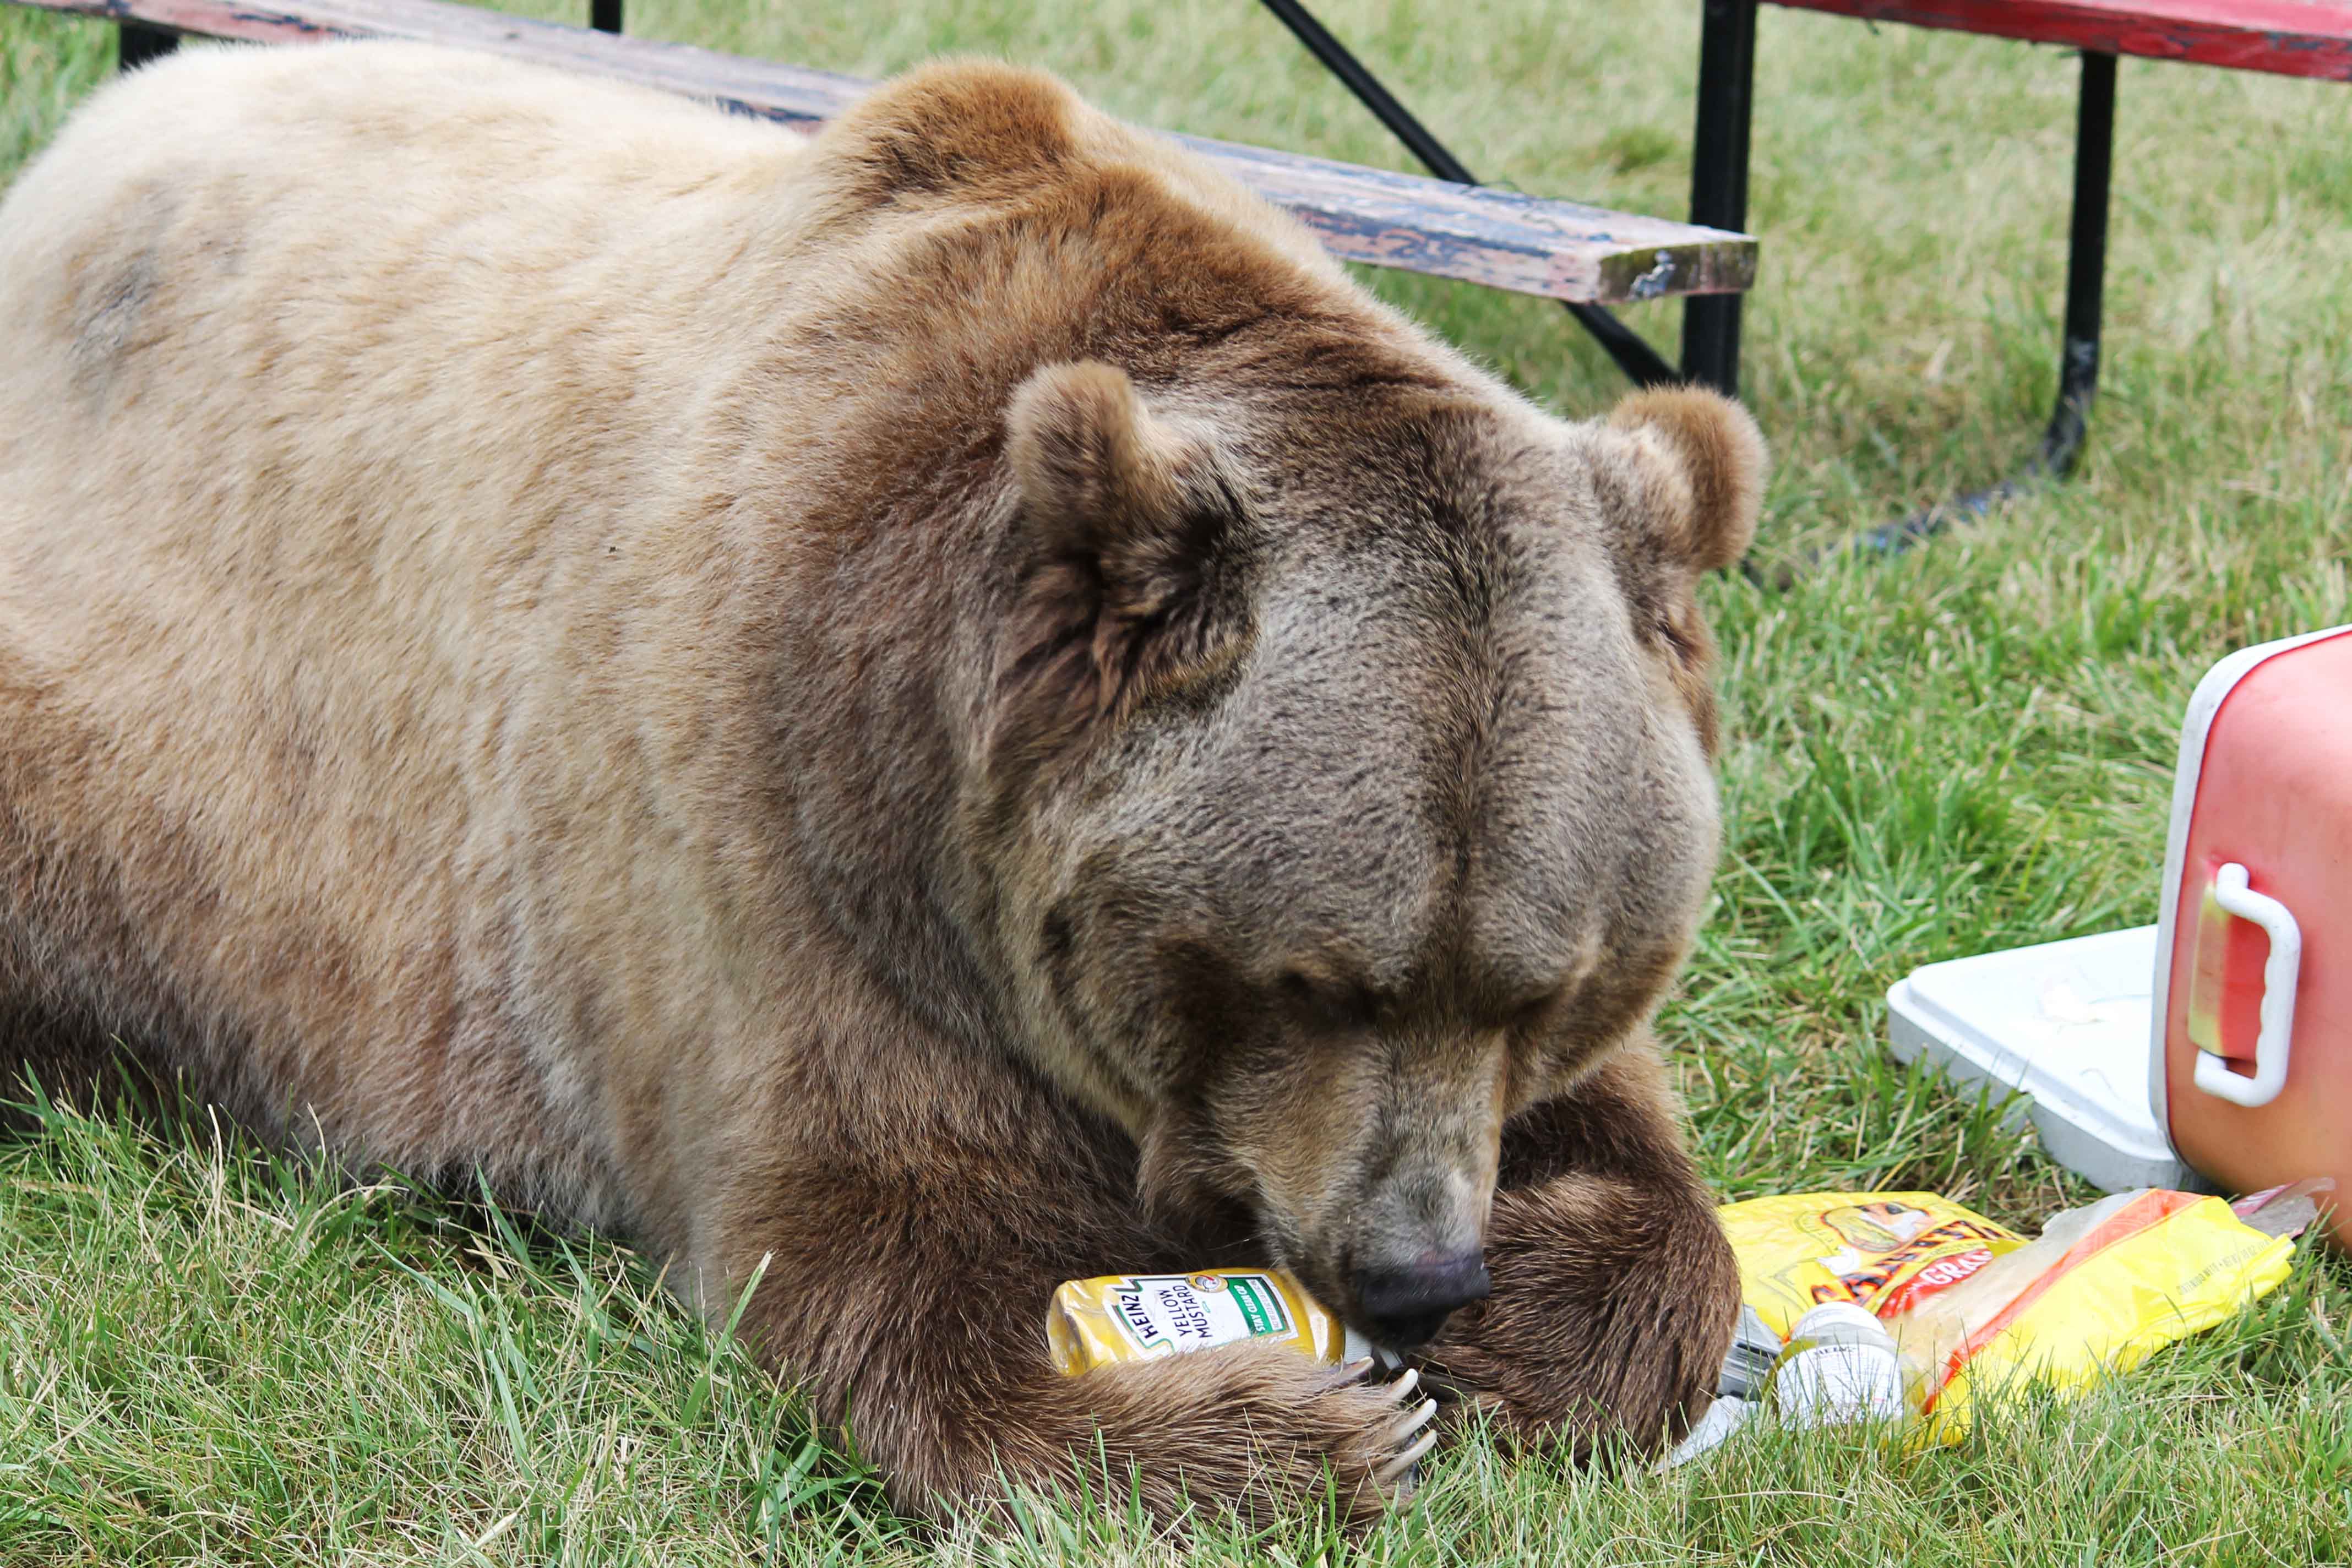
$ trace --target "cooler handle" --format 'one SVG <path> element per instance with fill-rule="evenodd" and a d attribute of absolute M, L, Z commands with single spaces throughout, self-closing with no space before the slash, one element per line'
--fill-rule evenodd
<path fill-rule="evenodd" d="M 2255 1072 L 2250 1079 L 2231 1070 L 2222 1057 L 2200 1049 L 2195 1057 L 2194 1083 L 2207 1093 L 2246 1108 L 2267 1105 L 2283 1091 L 2287 1075 L 2301 950 L 2300 928 L 2290 910 L 2276 900 L 2251 889 L 2247 868 L 2228 862 L 2218 868 L 2210 894 L 2224 911 L 2263 927 L 2269 941 L 2255 1052 Z"/>

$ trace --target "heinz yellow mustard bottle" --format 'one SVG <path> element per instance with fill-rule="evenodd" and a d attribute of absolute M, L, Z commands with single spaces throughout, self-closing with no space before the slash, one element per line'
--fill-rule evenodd
<path fill-rule="evenodd" d="M 1048 1310 L 1047 1332 L 1052 1363 L 1063 1373 L 1076 1374 L 1110 1363 L 1181 1353 L 1255 1338 L 1286 1344 L 1314 1359 L 1335 1364 L 1371 1354 L 1370 1344 L 1313 1299 L 1288 1274 L 1275 1270 L 1209 1269 L 1182 1274 L 1109 1276 L 1066 1282 L 1058 1288 Z"/>

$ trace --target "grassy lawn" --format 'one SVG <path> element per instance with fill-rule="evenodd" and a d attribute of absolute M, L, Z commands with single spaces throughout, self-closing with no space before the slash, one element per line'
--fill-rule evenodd
<path fill-rule="evenodd" d="M 926 1531 L 893 1519 L 851 1457 L 815 1446 L 790 1397 L 666 1300 L 620 1247 L 515 1230 L 494 1213 L 390 1187 L 353 1191 L 220 1137 L 202 1115 L 158 1130 L 56 1113 L 38 1134 L 0 1141 L 0 1563 L 551 1563 L 1235 1561 L 1663 1563 L 2352 1563 L 2352 1268 L 2309 1257 L 2262 1307 L 2074 1405 L 2017 1404 L 1956 1448 L 1908 1455 L 1853 1435 L 1769 1435 L 1675 1477 L 1582 1476 L 1474 1445 L 1434 1464 L 1417 1507 L 1355 1542 L 1305 1523 L 1262 1540 L 1157 1545 L 1129 1521 L 1038 1509 L 1012 1538 Z M 2080 477 L 1915 555 L 1885 563 L 1834 554 L 1785 592 L 1710 585 L 1725 653 L 1727 851 L 1699 953 L 1665 1019 L 1706 1167 L 1727 1196 L 1868 1184 L 1939 1189 L 2015 1224 L 2090 1195 L 1990 1109 L 1894 1066 L 1883 1053 L 1885 987 L 1924 962 L 2152 921 L 2179 712 L 2199 673 L 2233 646 L 2352 618 L 2352 95 L 2343 86 L 2124 62 L 2104 380 Z M 2075 67 L 2061 52 L 1769 11 L 1760 26 L 1753 214 L 1766 260 L 1748 313 L 1747 391 L 1777 455 L 1763 550 L 1797 560 L 1918 504 L 1998 476 L 2032 448 L 2053 384 Z M 632 30 L 867 75 L 965 50 L 1051 66 L 1113 110 L 1158 125 L 1404 167 L 1377 128 L 1248 0 L 932 0 L 882 7 L 643 0 Z M 1697 5 L 1329 0 L 1326 16 L 1475 169 L 1525 189 L 1672 215 L 1684 205 Z M 1621 384 L 1552 306 L 1451 285 L 1367 273 L 1373 285 L 1568 415 L 1602 410 Z M 0 182 L 111 67 L 110 30 L 0 7 Z M 1650 305 L 1629 319 L 1671 346 L 1678 312 Z"/>

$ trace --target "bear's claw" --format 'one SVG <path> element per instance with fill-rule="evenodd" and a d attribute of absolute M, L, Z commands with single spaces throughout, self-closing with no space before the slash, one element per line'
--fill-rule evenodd
<path fill-rule="evenodd" d="M 1406 1403 L 1419 1388 L 1420 1375 L 1417 1369 L 1408 1369 L 1382 1391 L 1385 1397 L 1404 1411 L 1391 1428 L 1391 1440 L 1402 1450 L 1374 1471 L 1375 1483 L 1384 1488 L 1398 1487 L 1410 1492 L 1415 1466 L 1436 1441 L 1437 1431 L 1426 1430 L 1439 1411 L 1436 1399 L 1424 1397 L 1416 1404 Z"/>

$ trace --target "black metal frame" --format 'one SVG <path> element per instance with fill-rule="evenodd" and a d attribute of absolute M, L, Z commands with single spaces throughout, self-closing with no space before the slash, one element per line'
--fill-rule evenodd
<path fill-rule="evenodd" d="M 180 40 L 180 35 L 171 30 L 136 22 L 125 22 L 118 26 L 118 70 L 130 70 L 174 50 Z"/>
<path fill-rule="evenodd" d="M 2042 483 L 2063 480 L 2071 471 L 2083 446 L 2098 379 L 2105 254 L 2108 220 L 2116 67 L 2116 56 L 2085 51 L 2082 54 L 2068 273 L 2058 389 L 2054 407 L 2037 452 L 2017 474 L 1984 489 L 1967 493 L 1869 532 L 1861 542 L 1864 548 L 1892 553 L 1935 534 L 1953 522 L 1979 516 L 2000 502 Z"/>
<path fill-rule="evenodd" d="M 1861 542 L 1865 549 L 1894 552 L 2037 485 L 2066 478 L 2080 453 L 2096 390 L 2115 112 L 2116 57 L 2084 50 L 2082 60 L 2064 329 L 2055 406 L 2035 456 L 2014 476 L 1871 531 Z M 1704 0 L 1690 222 L 1736 232 L 1746 228 L 1758 0 Z M 1604 309 L 1571 304 L 1566 306 L 1639 385 L 1685 379 L 1738 396 L 1742 296 L 1733 293 L 1685 299 L 1680 375 Z M 1480 183 L 1343 47 L 1295 0 L 1262 1 L 1343 84 L 1438 177 L 1472 184 Z"/>
<path fill-rule="evenodd" d="M 2083 51 L 2064 324 L 2056 403 L 2038 450 L 2019 472 L 1993 485 L 1954 498 L 1864 535 L 1862 548 L 1895 552 L 2042 483 L 2064 479 L 2080 454 L 2096 391 L 2116 100 L 2116 56 Z M 1757 0 L 1706 0 L 1703 18 L 1691 221 L 1736 230 L 1745 226 Z M 1737 394 L 1740 300 L 1736 296 L 1694 298 L 1685 304 L 1684 364 L 1690 375 Z"/>
<path fill-rule="evenodd" d="M 1335 77 L 1437 178 L 1468 185 L 1483 184 L 1387 89 L 1297 0 L 1263 0 L 1264 4 Z M 1648 343 L 1602 307 L 1562 300 L 1563 307 L 1593 337 L 1636 385 L 1648 386 L 1684 379 Z"/>
<path fill-rule="evenodd" d="M 1745 231 L 1757 0 L 1705 0 L 1693 163 L 1692 223 L 1735 231 Z M 1696 296 L 1685 300 L 1682 361 L 1685 375 L 1737 396 L 1742 295 Z"/>

